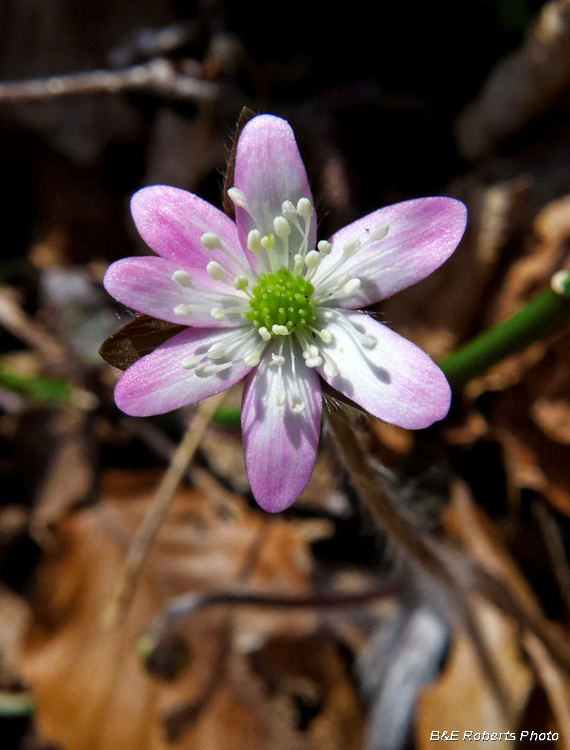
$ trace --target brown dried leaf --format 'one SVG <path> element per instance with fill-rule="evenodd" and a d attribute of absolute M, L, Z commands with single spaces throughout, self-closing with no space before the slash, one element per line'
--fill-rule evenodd
<path fill-rule="evenodd" d="M 99 350 L 100 356 L 109 364 L 121 370 L 125 370 L 132 364 L 142 357 L 152 352 L 156 348 L 184 329 L 184 326 L 170 323 L 139 313 L 135 319 L 124 326 L 104 341 Z"/>
<path fill-rule="evenodd" d="M 239 584 L 257 590 L 304 594 L 307 590 L 311 558 L 303 533 L 290 523 L 249 509 L 240 497 L 228 493 L 202 472 L 195 472 L 202 490 L 178 490 L 140 580 L 131 609 L 119 629 L 108 630 L 103 615 L 123 564 L 125 549 L 151 498 L 159 475 L 155 472 L 115 472 L 104 476 L 104 503 L 64 520 L 58 529 L 57 544 L 41 564 L 33 607 L 33 619 L 27 638 L 21 666 L 38 702 L 38 721 L 41 732 L 69 750 L 124 750 L 222 747 L 228 750 L 242 748 L 309 749 L 308 739 L 292 719 L 283 718 L 272 701 L 270 685 L 260 681 L 246 654 L 277 637 L 292 644 L 283 648 L 290 655 L 316 627 L 313 614 L 244 608 L 230 613 L 220 608 L 202 611 L 178 623 L 176 630 L 189 643 L 190 666 L 169 683 L 152 677 L 142 668 L 136 652 L 136 640 L 171 596 L 185 591 L 228 590 Z M 343 662 L 331 637 L 327 639 L 332 645 L 313 655 L 324 671 L 317 688 L 324 701 L 321 713 L 337 726 L 345 722 L 357 737 L 362 730 L 361 711 L 354 692 L 340 666 Z M 284 703 L 293 707 L 302 677 L 287 657 L 278 679 L 286 684 Z M 167 715 L 174 742 L 167 745 L 161 721 Z M 335 696 L 344 689 L 351 693 L 342 703 Z M 223 656 L 229 647 L 228 662 Z"/>

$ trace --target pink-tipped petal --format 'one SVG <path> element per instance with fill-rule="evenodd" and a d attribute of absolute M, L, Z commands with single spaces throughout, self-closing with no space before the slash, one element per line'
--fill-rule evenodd
<path fill-rule="evenodd" d="M 251 369 L 241 357 L 229 368 L 221 372 L 203 377 L 198 376 L 195 369 L 185 369 L 181 363 L 186 357 L 203 354 L 214 342 L 229 346 L 246 330 L 234 329 L 221 331 L 189 328 L 175 336 L 152 352 L 136 362 L 125 371 L 115 387 L 115 401 L 119 409 L 130 415 L 139 417 L 162 414 L 188 404 L 194 403 L 228 388 L 243 378 Z M 252 343 L 257 343 L 260 337 L 252 333 Z M 223 363 L 225 358 L 212 360 L 218 364 Z M 248 347 L 246 342 L 240 347 L 247 352 Z"/>
<path fill-rule="evenodd" d="M 338 374 L 333 377 L 327 375 L 323 366 L 318 368 L 320 374 L 331 386 L 351 399 L 375 416 L 390 423 L 409 429 L 422 429 L 445 417 L 450 407 L 451 389 L 441 369 L 418 347 L 398 334 L 363 313 L 344 311 L 333 311 L 320 314 L 319 324 L 325 324 L 334 337 L 331 343 L 319 347 L 332 358 L 338 369 Z M 358 334 L 373 338 L 362 341 Z"/>
<path fill-rule="evenodd" d="M 259 505 L 268 512 L 279 512 L 290 506 L 298 497 L 310 478 L 316 457 L 319 437 L 322 402 L 321 388 L 317 373 L 304 365 L 299 347 L 294 346 L 296 378 L 292 373 L 289 356 L 282 368 L 285 381 L 285 402 L 279 406 L 279 391 L 280 383 L 279 368 L 271 363 L 271 351 L 278 351 L 278 344 L 274 343 L 265 352 L 260 364 L 246 379 L 242 403 L 242 430 L 247 471 L 252 491 Z M 294 414 L 293 407 L 303 401 L 304 410 Z M 291 387 L 291 383 L 296 383 L 296 392 Z"/>
<path fill-rule="evenodd" d="M 123 304 L 145 314 L 170 322 L 194 327 L 213 328 L 226 328 L 243 326 L 244 321 L 239 313 L 226 315 L 225 319 L 220 321 L 214 319 L 209 312 L 214 306 L 223 307 L 228 304 L 228 300 L 221 298 L 217 301 L 213 298 L 209 306 L 194 304 L 200 300 L 200 292 L 205 291 L 214 295 L 229 294 L 236 299 L 232 304 L 240 304 L 248 299 L 243 293 L 237 292 L 222 282 L 214 280 L 204 270 L 190 269 L 193 288 L 184 287 L 171 278 L 176 270 L 187 270 L 177 263 L 153 256 L 142 256 L 119 260 L 112 264 L 106 272 L 103 283 L 108 293 Z M 173 310 L 182 304 L 193 305 L 194 309 L 190 315 L 178 315 Z"/>
<path fill-rule="evenodd" d="M 402 202 L 379 210 L 343 228 L 332 237 L 333 252 L 322 261 L 313 281 L 316 289 L 320 292 L 319 285 L 327 286 L 326 274 L 342 256 L 343 248 L 348 240 L 357 239 L 364 244 L 372 232 L 382 226 L 388 226 L 387 235 L 364 246 L 342 264 L 335 276 L 359 278 L 362 284 L 355 294 L 335 301 L 335 305 L 349 309 L 360 308 L 384 299 L 428 276 L 452 254 L 462 237 L 466 226 L 467 214 L 464 204 L 454 199 L 442 197 L 431 197 Z"/>
<path fill-rule="evenodd" d="M 262 236 L 275 232 L 273 222 L 276 217 L 282 215 L 282 204 L 287 199 L 296 206 L 300 198 L 306 198 L 314 205 L 304 165 L 291 127 L 284 119 L 269 115 L 260 115 L 248 121 L 239 138 L 236 159 L 234 186 L 244 193 L 254 218 L 241 208 L 236 207 L 236 218 L 240 240 L 248 255 L 253 268 L 259 269 L 258 261 L 246 247 L 249 230 L 258 229 Z M 289 243 L 291 257 L 297 252 L 301 236 L 297 229 L 292 227 Z M 316 240 L 316 218 L 313 214 L 310 226 L 308 249 L 314 249 Z M 281 249 L 280 240 L 276 239 L 275 246 L 278 253 Z M 301 228 L 305 225 L 299 216 Z"/>
<path fill-rule="evenodd" d="M 243 267 L 250 268 L 239 243 L 236 225 L 224 213 L 194 194 L 178 188 L 158 185 L 143 188 L 135 193 L 131 201 L 131 212 L 136 226 L 141 236 L 151 249 L 167 260 L 171 260 L 186 268 L 204 268 L 209 260 L 216 260 L 234 276 L 244 273 Z M 207 233 L 216 234 L 234 257 L 229 259 L 220 249 L 207 250 L 201 243 L 201 237 Z"/>

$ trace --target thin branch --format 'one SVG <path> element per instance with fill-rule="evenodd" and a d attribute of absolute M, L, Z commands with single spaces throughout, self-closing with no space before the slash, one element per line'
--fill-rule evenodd
<path fill-rule="evenodd" d="M 138 579 L 147 557 L 150 547 L 167 511 L 171 500 L 198 446 L 215 410 L 225 397 L 225 391 L 202 401 L 182 441 L 173 455 L 172 460 L 136 533 L 127 554 L 123 574 L 115 596 L 106 614 L 110 625 L 116 625 L 124 614 L 132 600 Z"/>
<path fill-rule="evenodd" d="M 385 481 L 380 487 L 381 478 L 374 473 L 368 462 L 355 430 L 343 414 L 331 411 L 328 416 L 335 445 L 349 475 L 350 480 L 362 499 L 366 503 L 380 527 L 406 552 L 410 559 L 417 564 L 445 590 L 452 601 L 453 607 L 469 636 L 477 655 L 482 672 L 505 716 L 511 720 L 513 713 L 508 693 L 491 657 L 468 598 L 456 579 L 453 568 L 444 556 L 440 554 L 434 540 L 412 525 L 401 510 Z"/>
<path fill-rule="evenodd" d="M 0 102 L 36 101 L 66 96 L 131 91 L 144 91 L 169 98 L 198 101 L 215 99 L 220 91 L 217 84 L 178 72 L 172 64 L 163 58 L 157 58 L 146 63 L 118 70 L 99 70 L 20 81 L 15 81 L 0 83 Z"/>

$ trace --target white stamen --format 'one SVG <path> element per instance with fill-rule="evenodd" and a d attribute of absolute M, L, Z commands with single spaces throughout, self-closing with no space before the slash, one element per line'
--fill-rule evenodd
<path fill-rule="evenodd" d="M 351 279 L 353 277 L 349 274 L 346 274 L 338 279 L 337 286 L 338 289 L 340 289 L 346 285 Z"/>
<path fill-rule="evenodd" d="M 321 260 L 320 254 L 316 250 L 312 250 L 305 256 L 305 263 L 310 270 L 315 269 L 319 264 Z"/>
<path fill-rule="evenodd" d="M 187 304 L 182 303 L 176 306 L 173 310 L 174 314 L 181 317 L 187 316 L 191 314 L 194 310 L 194 306 Z"/>
<path fill-rule="evenodd" d="M 195 371 L 198 377 L 208 377 L 215 374 L 227 369 L 232 366 L 232 362 L 221 364 L 207 364 L 198 366 Z"/>
<path fill-rule="evenodd" d="M 283 216 L 287 219 L 291 220 L 296 218 L 297 212 L 293 203 L 289 200 L 285 200 L 282 205 L 282 210 Z"/>
<path fill-rule="evenodd" d="M 210 358 L 216 359 L 226 355 L 227 351 L 226 346 L 220 342 L 216 342 L 210 346 L 207 353 Z"/>
<path fill-rule="evenodd" d="M 270 232 L 269 234 L 261 238 L 260 242 L 262 247 L 266 249 L 267 250 L 271 250 L 272 247 L 274 243 L 274 237 Z"/>
<path fill-rule="evenodd" d="M 246 291 L 244 290 L 248 287 L 249 281 L 247 277 L 243 275 L 240 275 L 235 278 L 233 286 L 237 290 Z"/>
<path fill-rule="evenodd" d="M 261 235 L 258 229 L 252 229 L 248 234 L 247 243 L 248 249 L 255 253 L 260 252 L 261 250 Z"/>
<path fill-rule="evenodd" d="M 183 270 L 176 270 L 171 277 L 172 280 L 185 287 L 191 287 L 192 285 L 191 277 L 189 273 Z"/>
<path fill-rule="evenodd" d="M 351 257 L 359 248 L 361 244 L 360 240 L 358 238 L 354 238 L 349 240 L 344 244 L 343 249 L 343 253 L 345 257 Z"/>
<path fill-rule="evenodd" d="M 272 353 L 272 364 L 276 365 L 277 366 L 282 366 L 285 362 L 285 358 L 281 355 Z"/>
<path fill-rule="evenodd" d="M 263 326 L 258 329 L 258 333 L 264 341 L 269 341 L 271 338 L 271 334 L 265 326 Z"/>
<path fill-rule="evenodd" d="M 319 350 L 317 346 L 311 344 L 307 346 L 307 351 L 309 355 L 309 357 L 317 357 L 319 354 Z"/>
<path fill-rule="evenodd" d="M 353 278 L 344 285 L 340 292 L 343 296 L 350 296 L 356 292 L 361 286 L 361 281 L 357 278 Z"/>
<path fill-rule="evenodd" d="M 285 390 L 282 385 L 278 385 L 275 390 L 274 397 L 275 402 L 277 406 L 281 406 L 285 403 L 286 395 Z"/>
<path fill-rule="evenodd" d="M 319 332 L 318 333 L 322 341 L 327 344 L 332 342 L 332 334 L 329 329 L 324 328 Z"/>
<path fill-rule="evenodd" d="M 221 243 L 219 236 L 212 232 L 206 232 L 201 237 L 201 243 L 205 248 L 210 250 L 219 248 Z"/>
<path fill-rule="evenodd" d="M 374 349 L 377 344 L 377 340 L 374 337 L 367 334 L 363 334 L 360 338 L 360 340 L 363 346 L 368 349 Z"/>
<path fill-rule="evenodd" d="M 296 254 L 293 259 L 294 261 L 294 273 L 298 273 L 301 271 L 304 264 L 303 256 L 299 254 Z"/>
<path fill-rule="evenodd" d="M 216 320 L 221 321 L 225 319 L 226 315 L 225 311 L 220 308 L 216 307 L 214 307 L 211 311 L 210 313 L 211 317 L 215 319 Z"/>
<path fill-rule="evenodd" d="M 317 367 L 321 365 L 323 361 L 321 357 L 317 356 L 318 357 L 310 357 L 305 360 L 305 363 L 308 367 L 312 368 Z"/>
<path fill-rule="evenodd" d="M 273 223 L 275 232 L 278 237 L 284 241 L 288 238 L 291 232 L 291 228 L 288 221 L 283 216 L 279 216 L 275 218 Z"/>
<path fill-rule="evenodd" d="M 235 205 L 244 209 L 251 217 L 255 219 L 252 212 L 245 195 L 242 191 L 237 188 L 233 187 L 227 191 L 229 197 Z"/>
<path fill-rule="evenodd" d="M 564 270 L 560 270 L 553 275 L 550 283 L 552 288 L 557 294 L 562 295 L 566 295 L 566 285 L 570 277 L 570 272 Z"/>
<path fill-rule="evenodd" d="M 308 199 L 303 197 L 304 198 L 300 198 L 297 204 L 297 213 L 302 216 L 305 221 L 308 221 L 312 215 L 313 211 L 312 205 Z"/>
<path fill-rule="evenodd" d="M 206 267 L 207 272 L 210 276 L 212 278 L 219 281 L 224 281 L 226 278 L 226 272 L 224 268 L 216 261 L 209 261 Z"/>
<path fill-rule="evenodd" d="M 335 378 L 338 374 L 338 368 L 335 363 L 331 360 L 327 358 L 324 367 L 324 372 L 328 377 Z"/>
<path fill-rule="evenodd" d="M 249 366 L 253 367 L 259 365 L 261 355 L 260 351 L 256 349 L 251 349 L 244 357 L 244 362 Z"/>
<path fill-rule="evenodd" d="M 376 241 L 381 240 L 386 237 L 389 231 L 389 224 L 383 224 L 376 227 L 372 232 L 369 239 Z"/>
<path fill-rule="evenodd" d="M 322 240 L 317 245 L 318 249 L 323 256 L 329 255 L 332 251 L 332 245 L 329 241 Z"/>
<path fill-rule="evenodd" d="M 284 325 L 273 324 L 272 329 L 272 333 L 275 335 L 280 335 L 285 336 L 289 334 L 289 332 L 288 328 Z"/>
<path fill-rule="evenodd" d="M 203 359 L 204 355 L 191 355 L 193 356 L 188 356 L 181 361 L 181 366 L 186 369 L 192 369 L 198 366 L 202 359 Z"/>
<path fill-rule="evenodd" d="M 305 403 L 300 399 L 296 399 L 293 404 L 292 409 L 293 413 L 295 414 L 299 414 L 303 412 L 305 408 Z"/>

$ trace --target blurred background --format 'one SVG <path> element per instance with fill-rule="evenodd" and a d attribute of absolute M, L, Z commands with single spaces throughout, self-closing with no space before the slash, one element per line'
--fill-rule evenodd
<path fill-rule="evenodd" d="M 111 393 L 119 372 L 98 357 L 100 343 L 135 316 L 105 294 L 101 281 L 110 261 L 148 252 L 129 217 L 129 197 L 141 186 L 160 183 L 188 189 L 221 208 L 225 167 L 241 107 L 286 117 L 295 131 L 317 204 L 320 239 L 380 206 L 427 195 L 453 195 L 468 204 L 467 235 L 450 261 L 426 280 L 375 307 L 380 319 L 439 359 L 547 289 L 554 272 L 570 268 L 570 2 L 566 0 L 447 0 L 367 3 L 356 0 L 335 10 L 330 3 L 256 0 L 104 0 L 93 5 L 69 0 L 0 0 L 0 446 L 0 745 L 3 750 L 258 749 L 399 750 L 431 748 L 432 731 L 514 732 L 513 744 L 525 745 L 520 732 L 557 733 L 553 743 L 570 749 L 570 570 L 567 557 L 570 527 L 570 336 L 564 327 L 456 390 L 450 416 L 435 427 L 415 434 L 371 419 L 358 421 L 359 435 L 380 487 L 389 485 L 413 538 L 428 539 L 457 573 L 451 582 L 377 525 L 343 467 L 342 453 L 325 424 L 314 474 L 300 500 L 286 513 L 271 517 L 255 505 L 247 484 L 239 427 L 229 410 L 214 416 L 137 579 L 134 595 L 117 623 L 109 614 L 128 550 L 176 445 L 196 412 L 194 406 L 159 418 L 132 419 L 116 410 Z M 234 602 L 201 608 L 165 626 L 151 646 L 140 637 L 174 596 L 187 592 L 234 592 Z M 304 599 L 305 607 L 251 606 L 238 600 L 250 592 Z M 239 407 L 240 386 L 228 392 L 225 407 Z M 494 579 L 469 574 L 475 564 Z"/>

